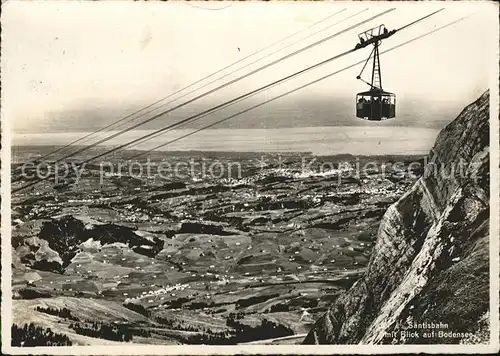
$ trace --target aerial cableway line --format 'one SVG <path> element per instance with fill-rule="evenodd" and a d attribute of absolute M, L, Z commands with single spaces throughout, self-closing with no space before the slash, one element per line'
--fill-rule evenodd
<path fill-rule="evenodd" d="M 98 145 L 117 137 L 157 119 L 162 116 L 170 113 L 215 92 L 261 71 L 303 52 L 316 46 L 328 40 L 338 36 L 377 18 L 395 10 L 394 8 L 391 8 L 362 21 L 348 27 L 338 32 L 304 47 L 263 66 L 221 85 L 195 97 L 174 107 L 155 115 L 154 116 L 143 121 L 100 140 L 90 145 L 84 147 L 57 160 L 55 163 L 57 163 L 78 154 L 86 151 Z M 354 50 L 350 50 L 349 53 L 353 51 Z"/>
<path fill-rule="evenodd" d="M 194 131 L 181 136 L 143 152 L 141 152 L 129 158 L 129 160 L 135 159 L 146 154 L 180 140 L 212 127 L 253 110 L 274 101 L 291 94 L 317 83 L 354 67 L 361 64 L 366 61 L 363 60 L 343 68 L 289 91 L 270 99 L 243 110 L 230 116 L 212 123 Z M 437 28 L 424 34 L 411 39 L 379 53 L 382 54 L 390 52 L 434 33 L 462 21 L 467 17 L 462 17 L 452 22 Z"/>
<path fill-rule="evenodd" d="M 187 86 L 159 99 L 152 103 L 130 114 L 82 137 L 39 158 L 40 161 L 54 154 L 76 145 L 78 143 L 82 144 L 92 138 L 92 136 L 109 129 L 116 129 L 156 110 L 165 105 L 167 105 L 209 85 L 216 81 L 228 76 L 242 69 L 282 50 L 290 46 L 284 47 L 268 55 L 230 72 L 225 75 L 186 93 L 152 110 L 145 112 L 144 111 L 194 86 L 246 60 L 295 36 L 328 20 L 345 11 L 348 8 L 344 8 L 320 20 L 301 30 L 287 36 L 236 61 L 192 83 Z M 302 40 L 308 39 L 316 34 L 336 25 L 357 15 L 366 10 L 366 9 L 328 26 L 293 43 L 295 44 Z M 140 116 L 133 117 L 138 114 Z"/>
<path fill-rule="evenodd" d="M 396 95 L 390 92 L 386 91 L 382 88 L 382 78 L 380 62 L 380 53 L 379 48 L 382 41 L 390 37 L 399 31 L 409 27 L 416 23 L 425 19 L 442 10 L 441 9 L 422 18 L 412 22 L 396 30 L 389 30 L 383 25 L 370 29 L 358 35 L 360 41 L 355 48 L 364 48 L 373 44 L 373 49 L 360 72 L 356 78 L 364 82 L 370 86 L 369 90 L 356 94 L 356 117 L 371 121 L 379 121 L 394 118 L 396 115 Z M 369 82 L 360 78 L 371 59 L 372 61 L 371 81 Z"/>
<path fill-rule="evenodd" d="M 178 122 L 157 130 L 153 132 L 111 149 L 107 151 L 85 160 L 77 165 L 80 166 L 112 153 L 150 138 L 166 131 L 176 128 L 182 124 L 186 124 L 199 117 L 202 117 L 222 109 L 270 88 L 282 83 L 311 70 L 356 51 L 352 49 L 345 52 L 318 63 L 302 70 L 294 73 L 271 83 L 218 105 L 195 115 L 189 117 Z M 47 178 L 40 179 L 22 187 L 11 190 L 14 192 L 27 188 L 40 182 L 52 178 L 49 175 Z M 157 115 L 158 118 L 163 115 L 163 113 Z"/>
<path fill-rule="evenodd" d="M 295 73 L 248 93 L 221 104 L 215 107 L 183 120 L 180 122 L 163 128 L 139 138 L 126 143 L 83 161 L 78 165 L 80 166 L 117 151 L 144 141 L 149 138 L 160 133 L 188 122 L 198 117 L 205 116 L 209 113 L 211 113 L 257 93 L 270 87 L 281 83 L 303 73 L 353 52 L 360 48 L 354 48 L 345 52 L 318 63 L 314 65 Z M 231 118 L 256 108 L 310 85 L 318 82 L 340 72 L 348 69 L 364 62 L 365 61 L 361 61 L 320 79 L 300 87 L 290 92 L 281 95 L 263 103 L 262 103 L 231 116 Z M 24 186 L 12 190 L 13 193 L 27 188 L 52 177 L 54 175 L 50 175 L 46 177 L 30 183 Z M 403 45 L 414 41 L 438 30 L 449 26 L 463 19 L 461 19 L 452 23 L 434 30 L 426 34 L 404 43 L 393 48 L 393 49 L 401 47 Z M 213 126 L 221 122 L 228 120 L 230 118 L 226 118 L 190 134 L 193 134 L 202 130 Z M 422 19 L 414 21 L 412 24 L 422 20 Z M 432 14 L 437 12 L 442 10 L 438 10 Z M 405 28 L 409 25 L 407 25 L 402 28 Z M 389 50 L 387 50 L 382 53 L 385 53 Z M 430 17 L 429 15 L 424 18 Z"/>
<path fill-rule="evenodd" d="M 390 31 L 382 31 L 376 41 L 380 41 L 391 36 L 397 32 L 410 26 L 426 19 L 443 10 L 444 9 L 439 9 L 398 29 Z M 174 125 L 158 130 L 150 136 L 143 138 L 142 143 L 161 135 L 166 132 L 168 132 L 181 126 L 185 126 L 188 122 L 182 121 Z M 352 51 L 355 51 L 365 47 L 375 42 L 375 38 L 372 36 L 370 41 L 363 41 L 363 37 L 360 36 L 361 42 L 356 45 Z M 234 102 L 229 103 L 228 106 L 255 95 L 262 90 L 269 89 L 269 87 L 256 91 L 248 93 L 248 96 L 236 98 Z M 195 121 L 214 112 L 205 112 L 192 116 L 186 120 L 191 120 Z M 340 58 L 342 56 L 349 53 L 345 53 L 333 58 L 328 59 L 324 62 L 321 62 L 314 66 L 305 69 L 307 71 L 321 65 L 325 64 L 325 62 Z M 283 78 L 280 80 L 285 81 L 292 78 Z M 223 107 L 216 109 L 216 111 L 223 109 Z M 365 68 L 369 59 L 368 59 L 363 68 Z M 378 91 L 374 95 L 380 94 Z M 277 85 L 272 83 L 271 86 Z M 134 147 L 137 143 L 133 143 Z M 373 103 L 372 106 L 376 106 Z"/>

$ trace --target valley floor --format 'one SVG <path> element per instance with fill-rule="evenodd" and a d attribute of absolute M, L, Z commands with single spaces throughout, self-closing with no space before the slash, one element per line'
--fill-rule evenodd
<path fill-rule="evenodd" d="M 194 157 L 207 162 L 239 162 L 243 174 L 237 177 L 168 179 L 107 174 L 100 183 L 100 166 L 87 166 L 80 179 L 70 175 L 55 185 L 49 180 L 29 189 L 12 195 L 14 323 L 20 327 L 30 323 L 68 336 L 73 344 L 92 345 L 121 342 L 170 344 L 300 343 L 314 322 L 342 292 L 358 279 L 367 265 L 381 218 L 389 205 L 396 201 L 417 178 L 419 171 L 410 171 L 414 176 L 401 174 L 416 157 L 363 157 L 362 163 L 375 162 L 379 168 L 400 159 L 405 169 L 388 168 L 384 173 L 373 168 L 354 175 L 355 162 L 353 156 L 321 157 L 305 171 L 299 154 L 267 155 L 265 166 L 259 154 L 212 153 Z M 152 162 L 187 160 L 188 153 L 163 153 Z M 17 150 L 17 162 L 25 162 L 33 153 L 28 148 Z M 319 170 L 326 161 L 351 162 L 326 171 Z M 13 187 L 25 185 L 30 180 L 13 174 Z M 126 157 L 116 157 L 116 161 L 127 162 Z"/>

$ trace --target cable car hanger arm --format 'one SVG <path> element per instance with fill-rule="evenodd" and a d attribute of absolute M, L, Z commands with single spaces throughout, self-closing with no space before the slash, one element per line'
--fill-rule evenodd
<path fill-rule="evenodd" d="M 334 34 L 306 46 L 263 66 L 220 85 L 219 86 L 166 110 L 130 127 L 129 127 L 91 144 L 60 158 L 57 162 L 59 162 L 83 152 L 102 143 L 106 142 L 131 130 L 144 125 L 162 116 L 187 105 L 193 102 L 217 91 L 248 77 L 282 61 L 285 60 L 326 41 L 349 31 L 361 25 L 395 10 L 395 8 L 391 8 L 353 25 L 350 26 Z M 350 50 L 344 53 L 351 52 L 355 50 Z"/>
<path fill-rule="evenodd" d="M 397 29 L 392 30 L 388 31 L 385 27 L 383 32 L 376 35 L 373 35 L 365 40 L 361 36 L 360 39 L 360 43 L 356 44 L 355 49 L 360 49 L 390 37 L 397 32 L 398 32 L 413 25 L 430 17 L 445 9 L 441 8 L 423 17 L 412 22 Z M 371 29 L 360 34 L 360 36 L 368 33 L 369 32 L 375 29 Z M 381 25 L 380 27 L 385 25 Z"/>
<path fill-rule="evenodd" d="M 131 159 L 135 159 L 141 156 L 149 153 L 157 149 L 161 148 L 202 131 L 210 128 L 255 109 L 274 101 L 303 89 L 324 80 L 344 71 L 354 67 L 362 63 L 362 61 L 360 61 L 317 79 L 265 101 L 255 105 L 236 113 L 228 117 L 224 118 L 188 133 L 184 135 L 171 140 L 146 151 L 142 151 L 132 157 Z M 411 39 L 407 41 L 381 52 L 381 54 L 387 53 L 426 37 L 434 33 L 442 30 L 464 20 L 467 17 L 463 17 L 439 27 L 426 33 Z"/>
<path fill-rule="evenodd" d="M 420 22 L 430 17 L 443 10 L 442 8 L 431 13 L 403 26 L 398 29 L 388 31 L 386 27 L 383 24 L 375 28 L 370 29 L 364 32 L 359 35 L 360 42 L 355 46 L 355 50 L 363 48 L 373 43 L 373 48 L 364 65 L 360 72 L 356 78 L 361 81 L 370 86 L 370 90 L 382 90 L 382 86 L 379 55 L 379 46 L 381 41 L 392 36 L 393 34 Z M 366 67 L 372 58 L 374 64 L 372 72 L 372 78 L 371 82 L 364 80 L 361 76 L 366 68 Z"/>

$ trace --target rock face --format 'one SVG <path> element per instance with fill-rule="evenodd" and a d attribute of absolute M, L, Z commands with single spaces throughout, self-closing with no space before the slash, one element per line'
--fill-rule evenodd
<path fill-rule="evenodd" d="M 487 91 L 475 102 L 466 107 L 461 114 L 440 133 L 429 155 L 425 173 L 401 199 L 389 207 L 383 218 L 379 229 L 377 241 L 365 274 L 345 293 L 339 297 L 328 311 L 315 324 L 304 341 L 305 344 L 348 344 L 441 343 L 480 342 L 488 327 L 486 323 L 489 303 L 489 95 Z M 422 335 L 430 329 L 411 329 L 411 324 L 448 324 L 439 330 L 454 332 L 454 336 Z M 409 329 L 420 333 L 411 337 L 400 331 Z"/>

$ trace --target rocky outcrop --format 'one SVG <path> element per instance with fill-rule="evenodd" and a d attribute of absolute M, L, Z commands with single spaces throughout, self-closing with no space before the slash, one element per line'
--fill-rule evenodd
<path fill-rule="evenodd" d="M 440 133 L 429 155 L 424 174 L 409 191 L 387 210 L 380 225 L 376 245 L 364 276 L 335 301 L 334 305 L 315 324 L 303 342 L 307 344 L 341 344 L 444 343 L 477 342 L 481 326 L 488 312 L 489 298 L 489 262 L 488 258 L 489 222 L 489 94 L 487 91 L 475 102 L 466 107 L 461 114 Z M 447 334 L 431 334 L 429 328 L 414 328 L 415 324 L 427 324 L 448 324 L 442 327 Z M 401 330 L 418 331 L 410 337 Z"/>

